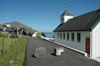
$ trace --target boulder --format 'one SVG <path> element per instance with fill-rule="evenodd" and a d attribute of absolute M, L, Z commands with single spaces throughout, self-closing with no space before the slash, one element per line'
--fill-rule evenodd
<path fill-rule="evenodd" d="M 37 48 L 36 48 L 34 56 L 37 58 L 41 57 L 45 57 L 46 55 L 46 49 L 43 47 L 39 47 Z"/>

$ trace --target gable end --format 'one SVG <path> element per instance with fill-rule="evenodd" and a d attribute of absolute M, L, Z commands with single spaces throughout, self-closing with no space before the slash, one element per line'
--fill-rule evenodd
<path fill-rule="evenodd" d="M 91 27 L 91 31 L 92 30 L 100 23 L 100 17 L 95 24 Z"/>

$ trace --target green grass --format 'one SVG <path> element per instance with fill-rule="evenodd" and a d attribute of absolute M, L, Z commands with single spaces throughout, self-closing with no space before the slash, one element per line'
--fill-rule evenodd
<path fill-rule="evenodd" d="M 17 42 L 18 39 L 16 38 L 4 38 L 4 53 L 9 49 L 11 45 L 12 45 L 16 42 Z M 2 44 L 3 38 L 1 36 L 0 38 L 0 54 L 1 56 Z"/>
<path fill-rule="evenodd" d="M 25 55 L 25 50 L 27 39 L 27 37 L 24 37 L 17 39 L 17 42 L 16 39 L 13 38 L 13 39 L 11 38 L 5 38 L 4 41 L 4 53 L 2 56 L 0 53 L 0 66 L 9 66 L 10 59 L 11 60 L 13 60 L 15 55 L 16 55 L 16 52 L 19 52 L 17 56 L 15 63 L 14 61 L 14 66 L 23 66 L 23 63 Z M 0 49 L 1 51 L 2 42 L 2 38 L 0 38 Z M 11 43 L 11 39 L 12 39 L 12 45 Z M 21 49 L 21 50 L 20 51 L 20 49 Z"/>
<path fill-rule="evenodd" d="M 38 39 L 41 39 L 41 37 L 39 36 L 35 37 Z"/>
<path fill-rule="evenodd" d="M 96 65 L 99 66 L 100 66 L 100 63 L 96 62 Z"/>

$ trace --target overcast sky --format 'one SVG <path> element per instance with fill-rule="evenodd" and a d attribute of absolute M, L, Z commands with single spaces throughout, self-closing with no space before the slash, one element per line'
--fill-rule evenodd
<path fill-rule="evenodd" d="M 8 22 L 17 21 L 22 23 L 36 30 L 38 30 L 42 32 L 52 32 L 60 23 L 60 16 L 65 10 L 65 0 L 0 0 L 0 23 L 4 23 Z M 67 0 L 67 7 L 69 8 L 67 8 L 69 12 L 71 12 L 74 16 L 75 17 L 88 12 L 95 10 L 100 8 L 100 0 Z"/>

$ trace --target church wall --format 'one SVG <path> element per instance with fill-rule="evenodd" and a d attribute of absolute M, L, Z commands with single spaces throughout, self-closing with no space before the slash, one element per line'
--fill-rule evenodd
<path fill-rule="evenodd" d="M 99 22 L 97 26 L 93 29 L 91 33 L 91 38 L 92 38 L 91 40 L 92 42 L 91 41 L 92 45 L 91 43 L 92 47 L 91 45 L 92 49 L 91 53 L 92 53 L 91 57 L 93 58 L 100 57 L 100 19 Z"/>
<path fill-rule="evenodd" d="M 80 51 L 85 52 L 86 46 L 86 38 L 89 38 L 90 36 L 90 32 L 61 32 L 55 32 L 55 42 L 61 43 L 61 44 L 75 49 Z M 77 33 L 80 33 L 81 35 L 81 39 L 79 43 L 77 40 Z M 72 41 L 71 36 L 72 33 L 74 33 L 74 41 Z M 69 33 L 69 40 L 67 40 L 67 33 Z M 60 35 L 58 37 L 58 34 L 59 33 L 59 34 L 62 33 L 62 39 Z M 65 33 L 65 39 L 63 39 L 63 33 Z"/>

